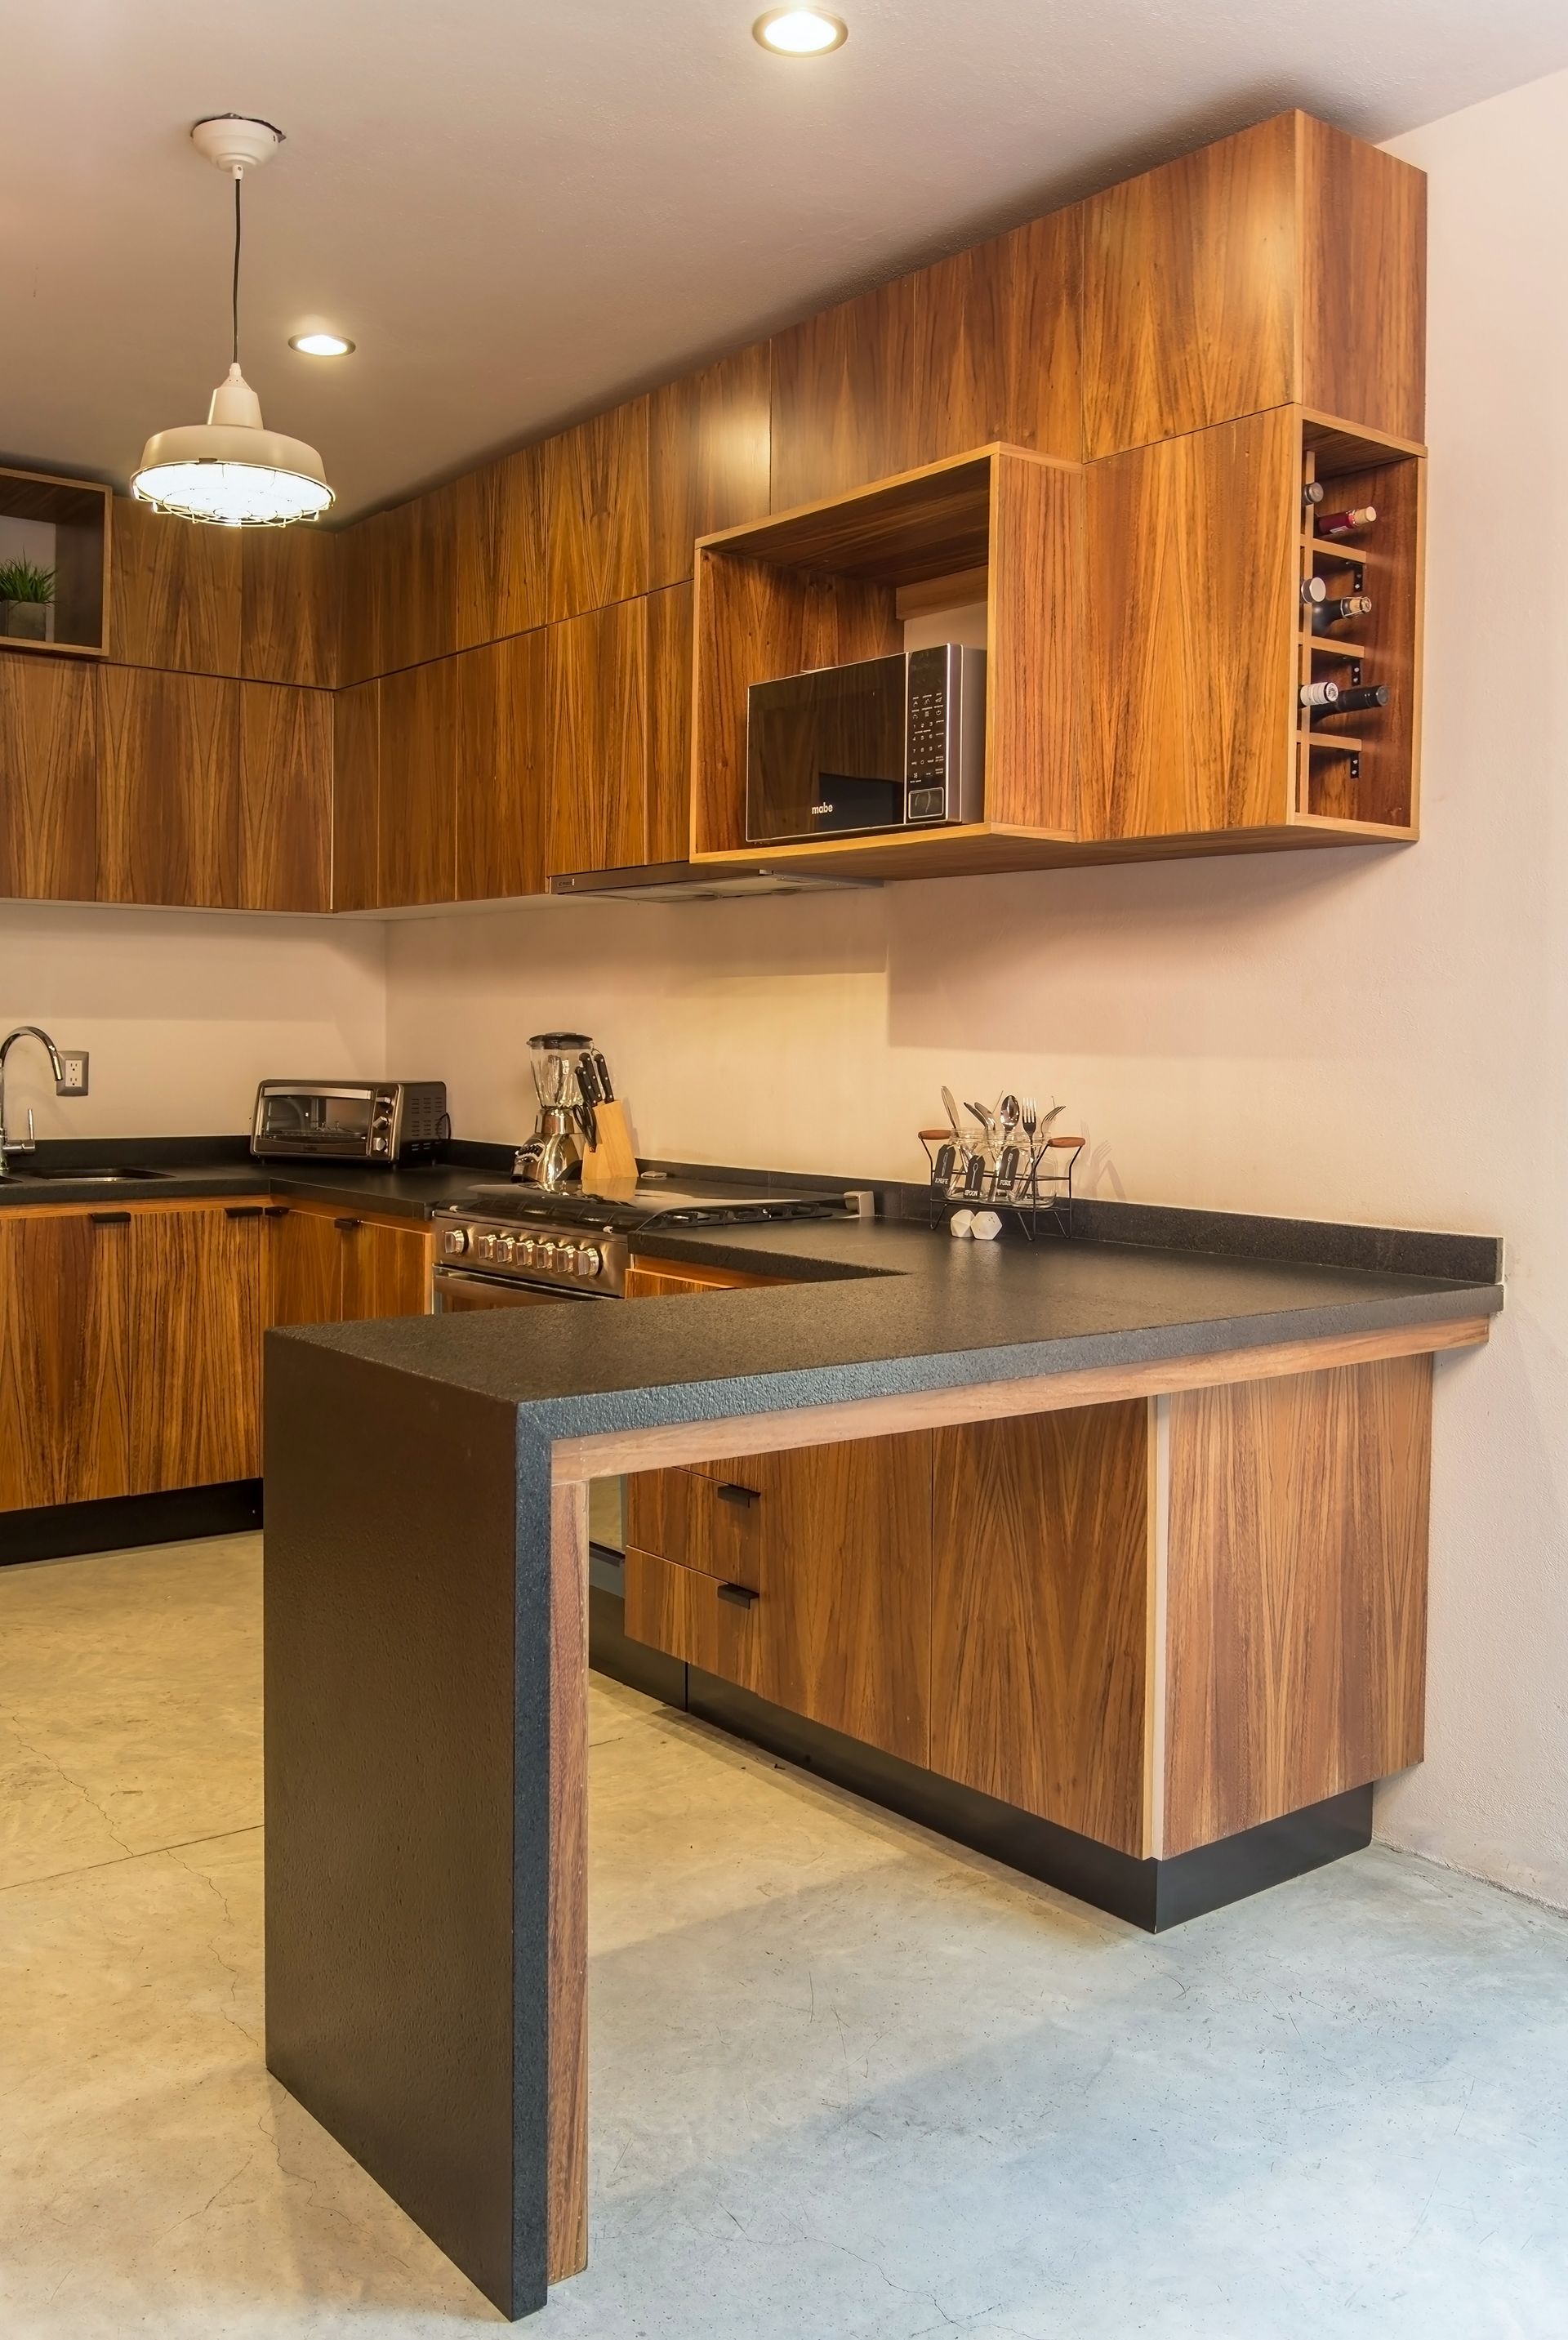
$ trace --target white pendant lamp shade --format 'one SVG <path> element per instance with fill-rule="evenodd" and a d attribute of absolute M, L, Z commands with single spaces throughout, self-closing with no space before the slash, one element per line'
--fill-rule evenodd
<path fill-rule="evenodd" d="M 334 501 L 318 451 L 307 443 L 263 428 L 259 399 L 243 377 L 238 360 L 241 183 L 245 168 L 257 168 L 283 144 L 283 134 L 259 119 L 231 114 L 210 118 L 193 126 L 192 136 L 200 152 L 233 178 L 235 208 L 233 298 L 233 355 L 227 377 L 213 392 L 207 421 L 157 432 L 148 440 L 131 483 L 134 496 L 169 513 L 199 522 L 238 527 L 279 526 L 317 518 Z"/>
<path fill-rule="evenodd" d="M 282 525 L 317 517 L 334 501 L 319 453 L 307 443 L 263 428 L 259 400 L 235 362 L 225 381 L 213 391 L 207 421 L 160 431 L 148 440 L 132 483 L 134 495 L 166 511 L 197 521 L 233 526 Z"/>

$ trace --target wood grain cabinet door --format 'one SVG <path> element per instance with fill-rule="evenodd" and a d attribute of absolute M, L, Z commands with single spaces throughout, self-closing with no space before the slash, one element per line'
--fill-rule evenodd
<path fill-rule="evenodd" d="M 519 897 L 543 891 L 550 807 L 549 710 L 546 634 L 541 629 L 461 653 L 456 659 L 456 748 L 457 898 L 466 900 Z"/>
<path fill-rule="evenodd" d="M 691 725 L 693 697 L 693 589 L 688 581 L 648 595 L 647 854 L 650 862 L 685 861 L 691 850 Z"/>
<path fill-rule="evenodd" d="M 91 901 L 96 883 L 96 803 L 98 742 L 98 688 L 96 671 L 83 662 L 17 655 L 0 658 L 0 897 Z"/>
<path fill-rule="evenodd" d="M 426 1314 L 431 1306 L 431 1236 L 423 1225 L 395 1226 L 373 1221 L 340 1218 L 335 1223 L 344 1239 L 342 1319 L 346 1322 Z"/>
<path fill-rule="evenodd" d="M 456 886 L 456 776 L 457 659 L 442 659 L 386 676 L 379 686 L 378 828 L 378 902 L 382 907 L 452 901 Z"/>
<path fill-rule="evenodd" d="M 257 1204 L 145 1209 L 133 1212 L 125 1230 L 129 1292 L 128 1367 L 131 1492 L 141 1492 L 251 1478 L 260 1473 L 260 1375 L 263 1305 L 263 1205 Z"/>
<path fill-rule="evenodd" d="M 265 1244 L 265 1322 L 269 1327 L 338 1323 L 343 1316 L 344 1240 L 333 1216 L 323 1212 L 272 1206 L 267 1213 Z"/>
<path fill-rule="evenodd" d="M 1143 1400 L 958 1427 L 935 1433 L 930 1769 L 980 1791 L 1136 1856 L 1145 1852 L 1145 1736 L 1150 1582 L 1149 1409 Z"/>
<path fill-rule="evenodd" d="M 131 1491 L 127 1462 L 126 1365 L 127 1227 L 120 1214 L 15 1210 L 0 1215 L 0 1510 L 118 1496 Z"/>
<path fill-rule="evenodd" d="M 134 498 L 115 498 L 111 532 L 110 657 L 118 663 L 213 676 L 236 677 L 242 670 L 242 541 L 249 531 L 199 525 L 161 512 Z"/>
<path fill-rule="evenodd" d="M 760 1568 L 754 1671 L 746 1686 L 792 1711 L 923 1766 L 928 1755 L 931 1595 L 931 1436 L 923 1433 L 750 1457 L 735 1466 L 736 1478 L 757 1487 Z"/>
<path fill-rule="evenodd" d="M 647 607 L 638 599 L 567 620 L 548 629 L 551 782 L 547 862 L 549 874 L 620 868 L 641 863 L 646 854 Z"/>
<path fill-rule="evenodd" d="M 308 912 L 325 912 L 331 905 L 332 769 L 334 716 L 332 695 L 327 691 L 244 682 L 240 687 L 241 845 L 240 906 L 244 908 Z"/>
<path fill-rule="evenodd" d="M 337 679 L 339 537 L 299 525 L 241 530 L 241 629 L 239 673 L 250 679 L 331 689 Z"/>
<path fill-rule="evenodd" d="M 648 490 L 649 401 L 644 396 L 595 416 L 546 441 L 542 451 L 547 574 L 546 615 L 553 622 L 641 595 L 647 590 L 649 564 Z"/>
<path fill-rule="evenodd" d="M 98 898 L 108 901 L 232 908 L 240 904 L 239 685 L 210 677 L 111 666 L 101 669 L 102 736 L 98 814 Z"/>

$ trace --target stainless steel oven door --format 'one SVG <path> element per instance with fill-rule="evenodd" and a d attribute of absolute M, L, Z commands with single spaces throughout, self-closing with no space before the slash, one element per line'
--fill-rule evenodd
<path fill-rule="evenodd" d="M 432 1274 L 434 1313 L 462 1313 L 545 1304 L 582 1305 L 612 1295 L 528 1285 L 439 1264 Z M 625 1482 L 619 1476 L 590 1481 L 589 1492 L 590 1542 L 612 1552 L 624 1552 Z"/>

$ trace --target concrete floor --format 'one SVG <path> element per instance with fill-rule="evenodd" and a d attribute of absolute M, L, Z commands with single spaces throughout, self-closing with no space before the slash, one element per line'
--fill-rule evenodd
<path fill-rule="evenodd" d="M 1568 2333 L 1568 1919 L 1380 1849 L 1154 1942 L 608 1684 L 595 1686 L 593 1757 L 593 2262 L 530 2327 L 544 2340 L 897 2340 L 930 2333 L 1084 2340 L 1134 2334 L 1226 2340 L 1433 2340 Z M 257 1541 L 249 1538 L 0 1572 L 0 2332 L 9 2340 L 447 2337 L 501 2320 L 263 2069 Z"/>

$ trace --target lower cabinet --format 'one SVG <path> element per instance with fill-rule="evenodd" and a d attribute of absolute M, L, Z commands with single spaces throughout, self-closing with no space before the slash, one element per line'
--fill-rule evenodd
<path fill-rule="evenodd" d="M 1140 1401 L 638 1474 L 628 1482 L 625 1631 L 789 1710 L 1134 1855 L 1145 1850 L 1151 1449 L 1148 1404 Z"/>
<path fill-rule="evenodd" d="M 366 1216 L 322 1205 L 270 1205 L 267 1214 L 267 1324 L 275 1326 L 344 1322 L 429 1313 L 431 1304 L 431 1239 L 423 1224 Z"/>
<path fill-rule="evenodd" d="M 253 1478 L 261 1472 L 262 1350 L 265 1326 L 423 1313 L 429 1308 L 429 1238 L 423 1225 L 353 1216 L 326 1208 L 275 1206 L 261 1197 L 94 1208 L 41 1205 L 0 1211 L 0 1511 L 115 1498 Z"/>

